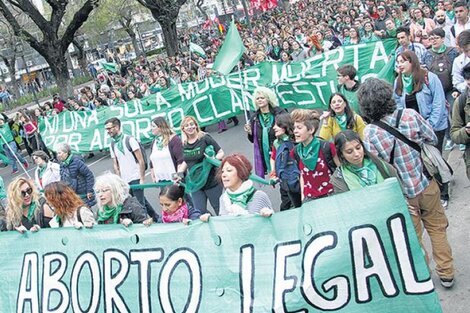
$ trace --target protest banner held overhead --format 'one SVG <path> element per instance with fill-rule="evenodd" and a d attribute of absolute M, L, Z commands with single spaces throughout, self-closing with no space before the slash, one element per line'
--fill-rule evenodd
<path fill-rule="evenodd" d="M 57 312 L 111 312 L 115 309 L 120 312 L 220 312 L 221 308 L 228 312 L 291 312 L 295 311 L 374 312 L 394 312 L 435 313 L 442 312 L 432 281 L 400 188 L 395 178 L 381 184 L 309 203 L 298 209 L 275 214 L 271 218 L 255 217 L 236 217 L 212 218 L 208 223 L 196 222 L 188 226 L 180 224 L 124 227 L 119 225 L 80 230 L 65 228 L 61 230 L 42 230 L 38 233 L 21 234 L 14 232 L 6 233 L 0 240 L 0 245 L 4 255 L 0 276 L 3 283 L 0 293 L 0 305 L 5 312 L 50 312 L 54 307 Z"/>
<path fill-rule="evenodd" d="M 40 125 L 41 134 L 47 146 L 52 149 L 59 143 L 67 142 L 75 152 L 97 151 L 109 147 L 109 140 L 103 126 L 106 119 L 117 116 L 123 122 L 124 132 L 131 134 L 144 143 L 151 142 L 151 120 L 159 115 L 165 117 L 173 127 L 178 127 L 184 115 L 193 115 L 203 127 L 239 114 L 244 110 L 244 103 L 248 104 L 253 111 L 252 94 L 257 86 L 266 86 L 274 90 L 282 107 L 319 108 L 326 108 L 330 94 L 336 91 L 337 81 L 336 69 L 342 64 L 351 64 L 358 69 L 358 77 L 363 80 L 369 77 L 378 76 L 390 80 L 393 74 L 390 58 L 396 45 L 396 40 L 386 40 L 365 44 L 343 47 L 317 55 L 304 61 L 287 63 L 265 62 L 246 69 L 242 73 L 243 95 L 238 72 L 224 76 L 211 76 L 202 81 L 175 85 L 165 90 L 141 99 L 130 101 L 123 105 L 112 106 L 104 110 L 88 112 L 64 112 L 56 116 L 45 119 Z"/>

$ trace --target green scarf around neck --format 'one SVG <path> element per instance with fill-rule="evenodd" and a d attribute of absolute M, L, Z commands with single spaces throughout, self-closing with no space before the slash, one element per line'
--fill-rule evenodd
<path fill-rule="evenodd" d="M 66 158 L 67 159 L 63 161 L 63 163 L 65 166 L 69 166 L 69 164 L 70 164 L 72 160 L 73 155 L 72 153 Z"/>
<path fill-rule="evenodd" d="M 435 53 L 440 54 L 445 52 L 447 48 L 446 45 L 443 44 L 439 49 L 436 49 L 432 47 L 431 50 Z"/>
<path fill-rule="evenodd" d="M 335 116 L 334 116 L 341 130 L 346 130 L 347 128 L 347 115 L 344 113 L 340 115 L 339 114 L 335 114 Z"/>
<path fill-rule="evenodd" d="M 155 145 L 158 151 L 161 151 L 163 148 L 163 136 L 159 135 L 158 134 L 155 138 Z"/>
<path fill-rule="evenodd" d="M 250 181 L 246 181 L 237 191 L 238 192 L 231 192 L 231 191 L 227 189 L 226 192 L 232 204 L 236 204 L 245 209 L 252 198 L 256 190 L 253 185 L 254 184 Z"/>
<path fill-rule="evenodd" d="M 42 178 L 47 168 L 47 163 L 42 166 L 39 166 L 38 169 L 38 174 L 39 178 Z"/>
<path fill-rule="evenodd" d="M 289 141 L 289 136 L 286 134 L 284 134 L 282 135 L 278 138 L 274 140 L 273 145 L 276 148 L 274 149 L 278 149 L 282 142 Z"/>
<path fill-rule="evenodd" d="M 33 219 L 36 208 L 37 205 L 35 201 L 32 201 L 30 205 L 29 206 L 28 211 L 27 218 L 29 221 L 33 221 L 31 220 Z"/>
<path fill-rule="evenodd" d="M 268 174 L 271 170 L 270 167 L 270 156 L 271 146 L 269 140 L 269 132 L 273 125 L 274 121 L 274 115 L 270 112 L 266 113 L 260 113 L 260 122 L 262 129 L 262 150 L 263 158 L 265 162 L 266 166 L 266 171 Z"/>
<path fill-rule="evenodd" d="M 402 77 L 403 89 L 406 93 L 407 94 L 412 94 L 413 88 L 413 79 L 412 75 L 410 75 L 402 74 Z"/>
<path fill-rule="evenodd" d="M 309 170 L 315 170 L 317 164 L 320 148 L 320 142 L 318 138 L 314 137 L 313 137 L 312 141 L 306 146 L 305 147 L 303 143 L 297 145 L 296 147 L 296 151 L 303 163 Z"/>
<path fill-rule="evenodd" d="M 119 205 L 115 207 L 104 206 L 103 209 L 98 212 L 98 222 L 103 222 L 107 221 L 111 218 L 113 218 L 113 223 L 115 224 L 119 223 L 119 216 L 123 208 L 123 204 Z"/>
<path fill-rule="evenodd" d="M 363 162 L 363 166 L 359 167 L 349 164 L 340 166 L 342 171 L 344 179 L 350 190 L 359 189 L 368 186 L 374 185 L 383 182 L 384 180 L 377 167 L 373 161 L 365 157 Z"/>
<path fill-rule="evenodd" d="M 123 155 L 124 153 L 123 141 L 124 133 L 121 132 L 120 134 L 113 137 L 111 138 L 114 140 L 116 147 L 120 150 Z"/>

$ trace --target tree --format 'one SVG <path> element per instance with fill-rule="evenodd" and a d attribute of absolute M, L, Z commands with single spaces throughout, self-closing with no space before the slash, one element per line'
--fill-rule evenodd
<path fill-rule="evenodd" d="M 155 20 L 157 20 L 162 28 L 165 45 L 168 56 L 175 56 L 179 52 L 177 32 L 176 25 L 177 18 L 181 7 L 185 4 L 187 0 L 136 0 L 140 3 L 145 7 L 149 9 L 151 13 Z"/>
<path fill-rule="evenodd" d="M 7 66 L 11 82 L 12 89 L 15 99 L 18 99 L 20 95 L 18 83 L 16 79 L 16 61 L 18 54 L 18 50 L 17 39 L 8 23 L 2 20 L 0 23 L 0 33 L 1 43 L 4 49 L 0 51 L 0 58 L 5 64 Z"/>
<path fill-rule="evenodd" d="M 206 22 L 209 18 L 209 17 L 207 13 L 202 7 L 203 3 L 204 5 L 204 0 L 195 0 L 195 4 L 200 13 L 202 14 Z"/>
<path fill-rule="evenodd" d="M 4 0 L 0 2 L 0 12 L 5 18 L 11 26 L 16 36 L 22 38 L 47 61 L 54 76 L 57 82 L 60 94 L 64 98 L 72 94 L 73 89 L 71 83 L 66 60 L 66 54 L 69 46 L 72 42 L 77 31 L 88 18 L 90 14 L 98 5 L 100 0 L 84 0 L 83 4 L 79 5 L 77 0 L 72 1 L 68 0 L 46 0 L 45 3 L 49 4 L 50 12 L 50 16 L 48 20 L 30 0 Z M 17 12 L 21 13 L 31 21 L 36 33 L 20 24 L 18 20 L 15 16 Z M 70 11 L 72 6 L 77 8 L 69 23 L 64 22 L 64 17 L 67 11 Z"/>

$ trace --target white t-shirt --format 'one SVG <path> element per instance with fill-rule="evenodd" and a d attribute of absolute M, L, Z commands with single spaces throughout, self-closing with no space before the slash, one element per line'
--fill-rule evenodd
<path fill-rule="evenodd" d="M 117 158 L 119 166 L 121 177 L 125 182 L 129 182 L 140 179 L 140 169 L 139 165 L 136 161 L 132 152 L 130 152 L 126 145 L 126 137 L 130 137 L 129 142 L 132 151 L 135 151 L 141 149 L 136 139 L 125 134 L 122 139 L 124 154 L 118 149 L 117 144 L 114 144 L 114 149 L 110 148 L 110 154 L 112 159 Z"/>
<path fill-rule="evenodd" d="M 156 147 L 156 143 L 155 142 L 152 148 L 152 152 L 150 155 L 150 161 L 152 162 L 153 172 L 157 181 L 166 180 L 172 180 L 172 174 L 176 172 L 172 158 L 170 153 L 169 146 L 165 146 L 160 152 Z"/>

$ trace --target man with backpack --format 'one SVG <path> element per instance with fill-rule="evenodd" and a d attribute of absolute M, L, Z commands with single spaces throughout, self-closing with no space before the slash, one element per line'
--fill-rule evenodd
<path fill-rule="evenodd" d="M 121 130 L 121 121 L 117 118 L 113 117 L 105 121 L 105 129 L 111 138 L 110 153 L 113 162 L 114 172 L 130 185 L 137 185 L 145 183 L 145 171 L 148 165 L 145 149 L 142 146 L 134 137 L 124 134 Z M 139 202 L 146 208 L 148 215 L 157 220 L 158 216 L 153 208 L 144 196 L 144 189 L 131 189 L 130 194 L 136 197 Z"/>
<path fill-rule="evenodd" d="M 462 31 L 470 29 L 470 19 L 468 15 L 469 11 L 465 2 L 466 1 L 459 1 L 454 4 L 453 10 L 455 14 L 455 24 L 449 28 L 447 35 L 448 37 L 448 41 L 452 47 L 456 47 L 456 40 Z"/>

